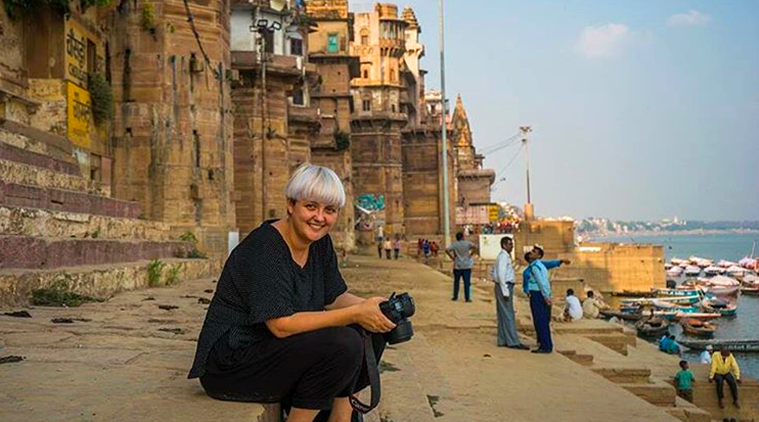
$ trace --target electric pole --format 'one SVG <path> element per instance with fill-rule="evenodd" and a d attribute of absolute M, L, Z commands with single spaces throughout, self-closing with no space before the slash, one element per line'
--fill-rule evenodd
<path fill-rule="evenodd" d="M 442 156 L 442 173 L 444 222 L 444 243 L 446 247 L 450 246 L 450 207 L 448 173 L 447 140 L 447 128 L 446 124 L 447 110 L 445 83 L 444 37 L 444 0 L 439 0 L 439 37 L 440 71 L 440 78 L 442 102 L 441 130 L 442 146 L 441 150 Z"/>
<path fill-rule="evenodd" d="M 527 202 L 524 209 L 525 215 L 525 220 L 531 220 L 534 216 L 534 210 L 533 206 L 531 202 L 530 179 L 529 163 L 528 140 L 528 133 L 532 132 L 531 126 L 520 126 L 519 129 L 522 135 L 522 141 L 524 152 L 525 161 L 526 177 L 526 184 Z"/>

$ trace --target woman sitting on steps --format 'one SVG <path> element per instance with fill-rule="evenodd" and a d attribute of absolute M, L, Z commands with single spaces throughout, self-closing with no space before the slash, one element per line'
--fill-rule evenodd
<path fill-rule="evenodd" d="M 386 333 L 395 325 L 382 314 L 378 306 L 385 298 L 362 299 L 350 293 L 339 271 L 337 259 L 329 233 L 336 223 L 339 211 L 345 204 L 345 194 L 339 177 L 328 168 L 305 164 L 295 171 L 286 187 L 287 216 L 279 220 L 267 221 L 248 235 L 235 249 L 226 262 L 200 334 L 194 363 L 188 378 L 198 377 L 207 394 L 215 399 L 292 405 L 287 422 L 312 422 L 322 409 L 331 409 L 328 422 L 347 422 L 351 420 L 352 408 L 347 396 L 368 385 L 362 374 L 364 342 L 358 326 L 372 333 Z M 381 335 L 372 335 L 373 349 L 378 357 L 385 345 Z"/>

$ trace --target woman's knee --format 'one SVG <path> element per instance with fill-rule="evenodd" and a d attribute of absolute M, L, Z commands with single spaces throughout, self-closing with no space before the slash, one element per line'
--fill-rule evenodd
<path fill-rule="evenodd" d="M 320 337 L 322 344 L 320 348 L 325 355 L 324 357 L 328 359 L 330 358 L 337 359 L 348 368 L 356 367 L 360 364 L 363 353 L 364 344 L 362 336 L 355 329 L 348 327 L 332 327 L 323 330 Z"/>

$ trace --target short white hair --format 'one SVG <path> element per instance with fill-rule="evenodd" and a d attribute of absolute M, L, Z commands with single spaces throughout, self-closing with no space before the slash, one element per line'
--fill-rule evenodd
<path fill-rule="evenodd" d="M 345 207 L 346 197 L 343 185 L 337 174 L 332 170 L 326 167 L 314 165 L 309 163 L 305 163 L 298 167 L 291 177 L 285 189 L 285 195 L 287 199 L 296 201 L 303 200 L 312 200 L 321 203 L 341 208 Z"/>

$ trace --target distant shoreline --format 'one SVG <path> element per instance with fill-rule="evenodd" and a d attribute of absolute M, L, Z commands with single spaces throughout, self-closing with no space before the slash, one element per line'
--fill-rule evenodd
<path fill-rule="evenodd" d="M 615 237 L 616 238 L 654 237 L 658 236 L 663 237 L 691 236 L 696 235 L 709 235 L 732 234 L 755 234 L 758 236 L 757 240 L 759 240 L 759 230 L 747 229 L 734 229 L 730 230 L 688 230 L 673 232 L 649 231 L 640 231 L 624 233 L 615 233 L 599 234 L 597 233 L 581 235 L 585 241 L 603 240 L 603 238 Z"/>

